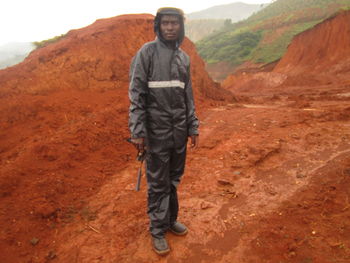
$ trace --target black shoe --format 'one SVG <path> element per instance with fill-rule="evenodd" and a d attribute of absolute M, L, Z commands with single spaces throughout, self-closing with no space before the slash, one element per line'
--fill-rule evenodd
<path fill-rule="evenodd" d="M 169 253 L 170 249 L 165 238 L 160 238 L 152 237 L 152 242 L 153 248 L 157 254 L 162 255 L 167 255 L 165 254 Z"/>
<path fill-rule="evenodd" d="M 188 231 L 186 226 L 179 222 L 175 222 L 169 229 L 171 232 L 177 235 L 181 236 L 187 234 Z"/>

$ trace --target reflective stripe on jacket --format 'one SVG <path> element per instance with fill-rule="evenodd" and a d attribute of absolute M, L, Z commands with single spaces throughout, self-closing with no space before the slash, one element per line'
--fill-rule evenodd
<path fill-rule="evenodd" d="M 137 53 L 132 62 L 130 72 L 129 98 L 131 103 L 129 113 L 129 126 L 131 134 L 133 138 L 146 138 L 154 142 L 156 140 L 159 142 L 163 141 L 174 140 L 177 145 L 186 143 L 187 137 L 194 134 L 198 134 L 198 128 L 199 122 L 196 116 L 195 111 L 190 73 L 190 61 L 188 56 L 185 52 L 178 48 L 172 49 L 157 38 L 156 40 L 145 44 Z"/>

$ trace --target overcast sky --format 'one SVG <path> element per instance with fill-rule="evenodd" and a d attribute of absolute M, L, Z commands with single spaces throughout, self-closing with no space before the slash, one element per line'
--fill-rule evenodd
<path fill-rule="evenodd" d="M 202 0 L 198 1 L 188 0 L 175 0 L 177 1 L 157 0 L 150 1 L 144 0 L 1 0 L 0 9 L 0 45 L 10 42 L 27 42 L 38 41 L 51 38 L 58 35 L 64 34 L 70 30 L 87 26 L 97 20 L 95 19 L 113 17 L 121 14 L 140 13 L 149 13 L 154 14 L 159 7 L 170 6 L 178 7 L 183 9 L 185 13 L 189 13 L 202 10 L 213 6 L 238 2 L 242 2 L 250 4 L 258 4 L 271 2 L 271 0 L 243 0 L 239 1 L 231 0 Z"/>

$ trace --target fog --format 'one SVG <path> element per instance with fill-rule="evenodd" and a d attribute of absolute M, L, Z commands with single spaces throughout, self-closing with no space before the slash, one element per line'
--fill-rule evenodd
<path fill-rule="evenodd" d="M 0 69 L 6 68 L 6 67 L 14 65 L 22 61 L 35 47 L 32 43 L 28 42 L 13 42 L 11 43 L 5 44 L 0 46 Z"/>

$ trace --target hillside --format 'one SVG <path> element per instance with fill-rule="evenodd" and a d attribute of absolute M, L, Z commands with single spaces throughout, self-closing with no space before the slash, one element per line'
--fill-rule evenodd
<path fill-rule="evenodd" d="M 267 4 L 248 4 L 239 2 L 232 3 L 223 5 L 219 5 L 208 8 L 204 10 L 199 11 L 187 14 L 186 15 L 186 19 L 190 20 L 209 19 L 231 19 L 232 22 L 236 22 L 244 19 L 267 6 Z"/>
<path fill-rule="evenodd" d="M 230 20 L 220 19 L 199 19 L 195 20 L 186 20 L 185 25 L 186 31 L 186 35 L 191 41 L 195 42 L 203 38 L 220 29 L 224 26 L 225 22 L 231 24 Z"/>
<path fill-rule="evenodd" d="M 350 11 L 342 11 L 335 16 L 327 19 L 323 22 L 310 29 L 303 32 L 294 37 L 285 54 L 274 67 L 270 72 L 237 72 L 228 76 L 222 83 L 223 87 L 233 92 L 238 96 L 250 96 L 281 97 L 288 97 L 296 92 L 300 92 L 300 97 L 309 96 L 315 99 L 332 99 L 336 100 L 349 97 L 349 92 L 348 88 L 350 76 L 349 74 L 350 70 Z"/>
<path fill-rule="evenodd" d="M 0 262 L 42 262 L 35 259 L 38 255 L 44 259 L 47 247 L 56 247 L 52 242 L 56 231 L 76 217 L 92 220 L 93 215 L 86 203 L 86 199 L 91 196 L 117 172 L 122 170 L 133 162 L 134 153 L 132 148 L 125 140 L 129 135 L 127 122 L 128 114 L 128 72 L 131 59 L 138 49 L 146 42 L 154 39 L 153 26 L 153 15 L 125 15 L 107 19 L 99 20 L 87 27 L 71 31 L 58 41 L 33 51 L 22 63 L 0 71 L 0 199 L 0 223 L 2 227 L 0 239 Z M 197 107 L 200 112 L 205 108 L 234 98 L 230 93 L 224 91 L 210 79 L 204 68 L 204 63 L 197 54 L 193 43 L 186 38 L 182 47 L 191 57 L 193 86 Z M 40 243 L 34 247 L 30 242 L 33 238 L 38 239 Z"/>
<path fill-rule="evenodd" d="M 331 79 L 332 83 L 311 81 L 304 76 L 310 75 L 315 79 L 322 79 L 327 69 L 319 73 L 307 71 L 308 60 L 316 57 L 312 55 L 297 66 L 306 70 L 302 74 L 292 75 L 280 72 L 241 73 L 243 77 L 252 79 L 236 90 L 242 80 L 229 88 L 239 95 L 239 103 L 225 103 L 212 107 L 207 107 L 201 111 L 200 146 L 196 151 L 189 151 L 185 175 L 179 187 L 180 211 L 179 219 L 189 227 L 189 233 L 183 237 L 175 236 L 168 232 L 166 236 L 172 252 L 162 259 L 152 251 L 146 213 L 146 201 L 147 185 L 143 179 L 140 193 L 133 191 L 138 164 L 129 160 L 126 169 L 114 170 L 107 181 L 87 200 L 81 218 L 74 210 L 64 218 L 65 226 L 58 225 L 50 239 L 56 242 L 45 247 L 39 243 L 35 249 L 40 259 L 53 257 L 53 262 L 85 262 L 122 263 L 177 262 L 225 263 L 280 262 L 301 263 L 348 262 L 350 258 L 348 249 L 350 245 L 349 197 L 350 193 L 350 120 L 349 71 L 340 72 Z M 289 51 L 299 58 L 305 51 L 299 44 L 304 42 L 308 43 L 311 38 L 320 39 L 331 33 L 328 40 L 315 47 L 315 54 L 319 53 L 319 60 L 337 33 L 341 34 L 337 40 L 340 46 L 345 46 L 348 40 L 348 30 L 339 30 L 348 27 L 349 11 L 342 16 L 338 16 L 299 36 L 298 44 Z M 346 68 L 342 61 L 328 60 L 334 53 L 337 57 L 342 53 L 345 60 L 350 56 L 343 48 L 338 52 L 330 48 L 325 58 L 329 68 Z M 124 147 L 126 155 L 131 153 Z"/>
<path fill-rule="evenodd" d="M 195 98 L 200 120 L 199 148 L 187 152 L 186 170 L 178 191 L 180 209 L 179 218 L 189 229 L 188 235 L 180 237 L 167 233 L 166 237 L 171 249 L 170 254 L 161 258 L 152 250 L 147 213 L 147 184 L 143 175 L 140 192 L 134 192 L 137 171 L 139 164 L 135 159 L 135 149 L 126 142 L 128 106 L 128 65 L 133 54 L 144 42 L 154 38 L 151 15 L 126 15 L 98 21 L 88 27 L 71 31 L 58 41 L 33 52 L 22 64 L 0 71 L 0 262 L 65 263 L 154 263 L 159 262 L 244 263 L 269 262 L 308 263 L 349 262 L 350 210 L 350 122 L 349 66 L 350 10 L 331 18 L 294 38 L 286 54 L 271 72 L 242 72 L 227 79 L 226 87 L 236 94 L 238 101 L 212 81 L 204 70 L 204 64 L 190 41 L 186 40 L 183 47 L 192 58 Z M 314 70 L 316 62 L 320 66 Z"/>
<path fill-rule="evenodd" d="M 345 0 L 314 0 L 310 1 L 294 0 L 277 0 L 262 10 L 243 21 L 236 23 L 229 27 L 219 32 L 217 32 L 198 42 L 197 47 L 200 54 L 209 65 L 214 66 L 219 63 L 224 63 L 231 68 L 231 72 L 240 65 L 248 61 L 255 64 L 262 65 L 276 61 L 282 57 L 293 36 L 310 28 L 331 16 L 339 10 L 350 8 L 350 2 Z M 218 77 L 222 80 L 225 76 Z"/>
<path fill-rule="evenodd" d="M 267 4 L 247 4 L 239 2 L 229 4 L 216 6 L 200 11 L 188 14 L 186 14 L 186 36 L 195 42 L 201 39 L 222 28 L 230 25 L 235 22 L 248 18 L 249 16 L 267 6 Z"/>
<path fill-rule="evenodd" d="M 277 72 L 292 75 L 296 75 L 305 74 L 305 72 L 312 73 L 314 74 L 320 72 L 327 73 L 334 76 L 339 76 L 349 71 L 350 65 L 350 12 L 341 12 L 335 16 L 326 20 L 321 24 L 316 25 L 312 30 L 308 30 L 294 37 L 292 42 L 289 46 L 286 53 L 279 62 L 274 69 L 274 72 Z"/>

